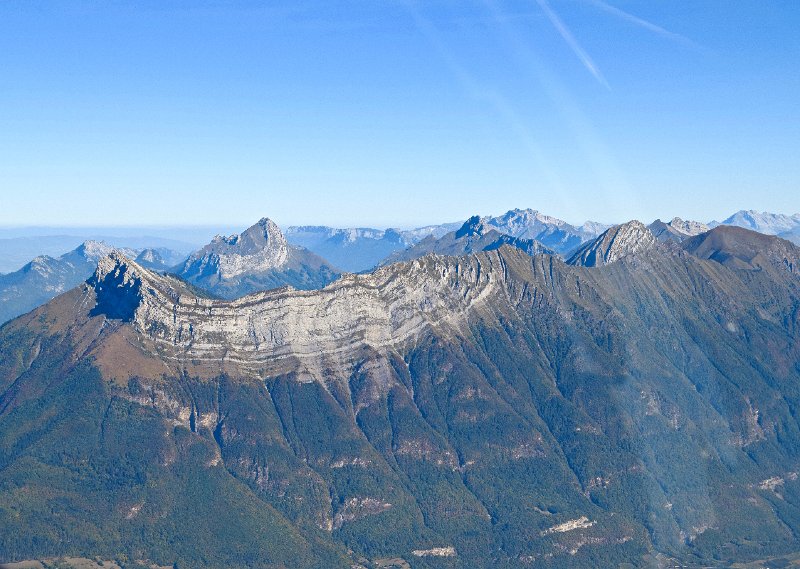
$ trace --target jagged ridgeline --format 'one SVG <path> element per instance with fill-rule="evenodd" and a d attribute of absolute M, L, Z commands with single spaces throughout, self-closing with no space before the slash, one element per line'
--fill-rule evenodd
<path fill-rule="evenodd" d="M 116 252 L 103 258 L 91 280 L 0 328 L 0 560 L 42 559 L 70 555 L 193 567 L 607 567 L 673 564 L 724 566 L 736 561 L 773 558 L 799 551 L 800 513 L 800 290 L 798 249 L 784 240 L 724 226 L 684 240 L 660 240 L 639 223 L 612 228 L 567 262 L 548 254 L 531 255 L 509 244 L 461 257 L 430 255 L 361 275 L 346 275 L 319 291 L 273 290 L 226 301 L 198 295 L 181 280 L 151 272 Z"/>

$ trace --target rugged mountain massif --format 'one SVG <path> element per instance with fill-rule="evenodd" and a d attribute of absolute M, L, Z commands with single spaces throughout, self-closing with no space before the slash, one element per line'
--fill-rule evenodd
<path fill-rule="evenodd" d="M 451 253 L 445 253 L 447 236 L 460 229 L 463 223 L 446 223 L 409 230 L 382 230 L 361 228 L 339 229 L 319 226 L 289 227 L 285 233 L 289 242 L 306 248 L 318 254 L 336 266 L 351 272 L 360 272 L 403 259 L 414 259 L 423 252 L 431 252 L 438 247 L 443 254 L 462 254 L 461 247 L 450 247 Z M 586 222 L 582 227 L 575 227 L 561 220 L 530 209 L 513 209 L 500 216 L 489 216 L 480 218 L 486 227 L 508 237 L 540 243 L 543 247 L 536 246 L 538 252 L 551 251 L 561 254 L 571 253 L 580 245 L 602 233 L 609 226 L 594 222 Z"/>
<path fill-rule="evenodd" d="M 310 289 L 319 288 L 332 281 L 338 276 L 338 271 L 325 260 L 304 248 L 290 245 L 276 224 L 267 218 L 261 220 L 240 234 L 227 237 L 217 236 L 212 242 L 193 254 L 181 266 L 174 268 L 174 273 L 196 286 L 218 296 L 231 299 L 256 291 L 289 285 L 298 289 Z"/>
<path fill-rule="evenodd" d="M 197 296 L 184 281 L 152 272 L 116 253 L 103 258 L 89 281 L 0 329 L 0 528 L 0 558 L 8 561 L 68 554 L 200 567 L 526 567 L 602 567 L 689 564 L 719 565 L 799 551 L 800 523 L 800 281 L 796 272 L 797 248 L 785 241 L 725 226 L 681 242 L 660 242 L 644 225 L 634 222 L 610 229 L 566 263 L 551 254 L 530 255 L 509 245 L 461 257 L 433 255 L 384 267 L 368 275 L 346 275 L 319 291 L 276 289 L 226 301 Z"/>
<path fill-rule="evenodd" d="M 556 254 L 536 240 L 520 238 L 501 233 L 495 229 L 489 224 L 490 218 L 482 218 L 474 215 L 455 231 L 450 232 L 439 238 L 431 236 L 404 250 L 396 252 L 385 259 L 381 264 L 386 265 L 397 262 L 416 259 L 432 253 L 451 256 L 458 256 L 475 252 L 494 250 L 504 245 L 508 245 L 521 250 L 530 255 L 546 253 L 551 254 Z"/>
<path fill-rule="evenodd" d="M 559 254 L 568 256 L 584 243 L 595 238 L 610 226 L 588 220 L 582 227 L 577 227 L 556 218 L 531 209 L 513 209 L 500 216 L 486 218 L 486 223 L 501 233 L 520 238 L 535 240 Z"/>
<path fill-rule="evenodd" d="M 90 240 L 84 242 L 75 249 L 56 258 L 45 256 L 37 257 L 17 271 L 0 276 L 0 324 L 37 307 L 54 297 L 80 284 L 93 274 L 99 260 L 110 253 L 114 248 L 103 242 Z M 155 270 L 165 270 L 183 257 L 180 254 L 165 248 L 137 251 L 130 249 L 120 249 L 124 254 L 134 257 L 144 267 Z"/>

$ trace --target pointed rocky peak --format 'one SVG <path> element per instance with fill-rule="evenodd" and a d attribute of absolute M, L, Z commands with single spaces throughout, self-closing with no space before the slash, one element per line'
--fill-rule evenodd
<path fill-rule="evenodd" d="M 480 237 L 492 229 L 487 224 L 486 219 L 476 215 L 468 219 L 456 232 L 455 237 L 458 239 L 465 237 L 476 236 Z"/>
<path fill-rule="evenodd" d="M 112 249 L 109 253 L 98 260 L 97 267 L 93 275 L 89 280 L 92 285 L 101 284 L 109 279 L 114 280 L 120 279 L 125 282 L 129 282 L 131 279 L 142 280 L 143 275 L 149 272 L 119 251 Z"/>
<path fill-rule="evenodd" d="M 627 223 L 615 226 L 607 230 L 596 239 L 585 244 L 568 260 L 568 264 L 590 267 L 607 265 L 629 256 L 634 255 L 650 248 L 656 241 L 654 234 L 643 224 L 636 219 Z"/>
<path fill-rule="evenodd" d="M 75 251 L 82 256 L 88 259 L 96 261 L 110 254 L 114 249 L 113 247 L 101 241 L 91 240 L 87 240 L 77 247 Z"/>
<path fill-rule="evenodd" d="M 610 225 L 604 223 L 588 220 L 582 224 L 579 228 L 584 234 L 597 236 L 609 229 Z"/>
<path fill-rule="evenodd" d="M 164 263 L 164 260 L 160 252 L 154 249 L 150 248 L 142 251 L 136 258 L 136 262 L 140 263 L 144 262 L 149 263 Z"/>
<path fill-rule="evenodd" d="M 240 234 L 227 237 L 218 236 L 209 244 L 189 257 L 184 266 L 184 272 L 217 273 L 221 279 L 230 279 L 245 273 L 258 273 L 285 266 L 289 257 L 289 245 L 277 224 L 267 218 L 263 218 Z"/>

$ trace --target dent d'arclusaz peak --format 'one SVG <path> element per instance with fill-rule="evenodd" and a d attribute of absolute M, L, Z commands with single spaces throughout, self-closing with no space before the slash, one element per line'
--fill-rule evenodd
<path fill-rule="evenodd" d="M 117 251 L 103 257 L 90 279 L 0 329 L 0 562 L 82 556 L 130 566 L 229 567 L 512 567 L 723 566 L 790 555 L 800 549 L 800 423 L 800 289 L 798 248 L 783 239 L 725 225 L 683 240 L 660 240 L 639 221 L 610 228 L 565 261 L 549 253 L 528 253 L 508 244 L 459 256 L 433 254 L 385 266 L 365 275 L 346 274 L 319 290 L 273 289 L 226 301 L 201 293 L 181 278 L 148 270 Z M 238 237 L 217 239 L 187 264 L 193 277 L 232 281 L 249 271 L 264 274 L 298 263 L 274 226 L 265 220 Z M 487 234 L 480 218 L 466 230 Z"/>
<path fill-rule="evenodd" d="M 218 235 L 212 242 L 193 254 L 174 271 L 177 275 L 196 286 L 221 297 L 231 299 L 253 292 L 287 285 L 300 289 L 318 289 L 338 277 L 339 271 L 319 256 L 299 246 L 290 245 L 278 226 L 270 219 L 264 218 L 240 234 L 227 237 Z"/>

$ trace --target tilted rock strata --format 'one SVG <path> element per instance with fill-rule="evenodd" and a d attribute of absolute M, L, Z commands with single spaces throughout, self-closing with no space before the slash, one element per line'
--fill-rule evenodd
<path fill-rule="evenodd" d="M 427 327 L 458 327 L 468 311 L 478 306 L 490 295 L 495 285 L 493 272 L 482 267 L 486 260 L 437 258 L 434 262 L 411 262 L 400 270 L 390 267 L 369 275 L 348 275 L 319 291 L 309 292 L 286 289 L 254 294 L 229 302 L 197 297 L 180 287 L 180 283 L 169 277 L 154 275 L 123 256 L 111 255 L 101 261 L 93 280 L 95 288 L 113 286 L 136 298 L 137 307 L 129 319 L 144 340 L 152 343 L 162 356 L 172 360 L 213 361 L 222 360 L 239 365 L 252 373 L 284 358 L 306 359 L 348 354 L 365 344 L 378 349 L 400 344 Z"/>

